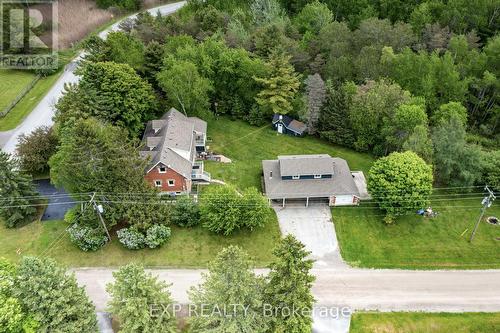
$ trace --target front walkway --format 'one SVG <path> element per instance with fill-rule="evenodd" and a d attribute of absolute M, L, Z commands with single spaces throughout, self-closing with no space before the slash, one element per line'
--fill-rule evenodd
<path fill-rule="evenodd" d="M 282 235 L 292 234 L 305 245 L 307 250 L 311 251 L 311 258 L 315 260 L 315 268 L 348 268 L 341 257 L 330 209 L 327 205 L 318 203 L 307 207 L 299 204 L 295 206 L 289 205 L 284 208 L 280 206 L 273 206 L 278 218 L 280 228 Z"/>

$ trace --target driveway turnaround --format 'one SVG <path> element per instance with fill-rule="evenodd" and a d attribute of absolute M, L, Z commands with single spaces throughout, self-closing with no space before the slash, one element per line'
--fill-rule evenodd
<path fill-rule="evenodd" d="M 83 51 L 82 53 L 66 66 L 64 72 L 55 84 L 46 95 L 20 125 L 6 135 L 7 137 L 0 137 L 0 142 L 4 151 L 11 154 L 15 152 L 19 136 L 24 133 L 28 134 L 38 127 L 43 126 L 51 126 L 53 123 L 52 118 L 55 111 L 54 106 L 57 101 L 63 94 L 65 84 L 70 83 L 76 83 L 80 80 L 74 73 L 78 63 L 84 55 Z M 163 15 L 171 14 L 181 8 L 187 2 L 183 1 L 150 9 L 149 12 L 154 15 L 159 12 Z M 105 38 L 109 32 L 118 30 L 121 20 L 99 34 L 100 37 Z M 127 17 L 133 19 L 137 15 Z"/>
<path fill-rule="evenodd" d="M 301 204 L 294 206 L 289 205 L 285 208 L 278 206 L 273 207 L 277 215 L 282 235 L 291 234 L 304 244 L 306 248 L 311 252 L 311 258 L 315 260 L 315 267 L 320 268 L 334 268 L 347 268 L 348 266 L 344 262 L 341 257 L 330 209 L 327 205 L 321 204 L 315 204 L 305 207 Z"/>
<path fill-rule="evenodd" d="M 39 193 L 44 196 L 48 199 L 48 204 L 45 210 L 41 220 L 43 221 L 48 220 L 62 220 L 64 217 L 67 211 L 75 205 L 74 200 L 63 190 L 59 190 L 52 185 L 49 180 L 38 180 L 34 182 Z"/>

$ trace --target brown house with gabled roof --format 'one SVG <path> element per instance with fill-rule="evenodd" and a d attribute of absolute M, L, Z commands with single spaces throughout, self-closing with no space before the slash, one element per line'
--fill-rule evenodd
<path fill-rule="evenodd" d="M 204 172 L 204 166 L 202 161 L 198 161 L 197 157 L 205 152 L 207 123 L 196 117 L 188 117 L 172 107 L 161 119 L 148 122 L 142 141 L 140 155 L 149 160 L 144 177 L 150 185 L 159 188 L 161 192 L 175 194 L 190 193 L 193 182 L 210 183 L 210 174 Z"/>

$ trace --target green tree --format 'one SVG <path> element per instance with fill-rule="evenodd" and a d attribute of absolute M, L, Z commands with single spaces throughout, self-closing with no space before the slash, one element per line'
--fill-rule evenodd
<path fill-rule="evenodd" d="M 424 105 L 408 104 L 402 104 L 396 109 L 394 114 L 384 117 L 382 121 L 382 134 L 385 135 L 385 155 L 390 152 L 401 150 L 403 144 L 413 132 L 417 126 L 422 126 L 427 127 L 428 123 L 427 114 L 426 114 Z"/>
<path fill-rule="evenodd" d="M 425 207 L 429 204 L 429 197 L 432 192 L 433 177 L 432 170 L 432 166 L 425 163 L 425 161 L 412 151 L 401 153 L 395 152 L 386 157 L 378 159 L 373 165 L 369 172 L 368 183 L 368 189 L 372 197 L 377 201 L 380 208 L 386 211 L 389 216 L 392 216 Z"/>
<path fill-rule="evenodd" d="M 49 170 L 48 161 L 51 156 L 57 151 L 58 139 L 51 127 L 42 126 L 35 129 L 34 131 L 27 135 L 24 133 L 20 135 L 16 149 L 16 154 L 19 158 L 22 169 L 33 175 L 42 173 Z"/>
<path fill-rule="evenodd" d="M 428 163 L 432 162 L 433 150 L 433 146 L 432 142 L 430 138 L 428 126 L 424 125 L 417 125 L 408 137 L 403 143 L 402 148 L 404 151 L 408 150 L 414 152 L 422 158 Z"/>
<path fill-rule="evenodd" d="M 150 273 L 146 273 L 143 267 L 136 264 L 129 264 L 122 267 L 117 271 L 113 272 L 114 282 L 107 285 L 106 289 L 112 298 L 109 304 L 109 310 L 113 315 L 117 317 L 120 323 L 120 332 L 128 333 L 143 332 L 161 333 L 164 332 L 170 333 L 177 332 L 176 319 L 171 306 L 173 301 L 168 290 L 169 285 L 155 277 Z M 165 313 L 163 309 L 171 309 Z"/>
<path fill-rule="evenodd" d="M 298 15 L 294 18 L 294 22 L 298 29 L 300 33 L 318 34 L 321 29 L 333 21 L 333 14 L 330 10 L 327 5 L 317 0 L 314 1 L 304 6 Z"/>
<path fill-rule="evenodd" d="M 432 139 L 434 147 L 434 162 L 438 181 L 443 184 L 455 187 L 463 187 L 472 186 L 481 176 L 481 154 L 479 148 L 466 143 L 466 132 L 461 119 L 456 115 L 451 117 L 448 121 L 443 121 L 432 131 Z"/>
<path fill-rule="evenodd" d="M 143 67 L 144 75 L 151 84 L 156 87 L 157 85 L 156 77 L 162 65 L 162 61 L 164 56 L 164 46 L 157 41 L 153 40 L 146 47 L 144 51 L 144 65 Z"/>
<path fill-rule="evenodd" d="M 145 58 L 144 54 L 145 50 L 144 44 L 137 38 L 131 35 L 121 31 L 113 31 L 108 34 L 105 42 L 109 49 L 109 60 L 118 63 L 127 64 L 136 70 L 142 70 L 145 64 Z"/>
<path fill-rule="evenodd" d="M 484 183 L 500 191 L 500 173 L 497 171 L 500 170 L 500 150 L 482 152 L 482 161 L 483 177 L 482 179 Z"/>
<path fill-rule="evenodd" d="M 188 196 L 183 196 L 178 198 L 173 209 L 171 218 L 171 222 L 182 227 L 190 227 L 198 225 L 200 222 L 200 213 L 199 206 Z"/>
<path fill-rule="evenodd" d="M 376 155 L 382 155 L 385 151 L 385 138 L 382 133 L 383 121 L 384 118 L 392 118 L 399 106 L 410 101 L 410 94 L 398 85 L 383 80 L 375 82 L 370 81 L 366 84 L 358 87 L 356 94 L 352 98 L 349 108 L 349 117 L 356 136 L 355 149 L 362 151 L 366 151 L 373 148 Z"/>
<path fill-rule="evenodd" d="M 151 119 L 156 112 L 158 106 L 155 94 L 150 84 L 143 80 L 128 64 L 119 64 L 108 62 L 102 62 L 96 63 L 88 62 L 76 72 L 81 76 L 79 86 L 65 95 L 56 105 L 59 119 L 72 118 L 87 118 L 92 116 L 119 126 L 127 128 L 132 136 L 138 136 L 144 127 L 146 120 Z"/>
<path fill-rule="evenodd" d="M 267 324 L 262 312 L 263 303 L 262 299 L 263 279 L 256 276 L 252 269 L 252 265 L 247 255 L 238 247 L 230 246 L 219 253 L 215 260 L 210 263 L 208 273 L 202 273 L 203 282 L 196 287 L 192 287 L 189 293 L 190 301 L 196 306 L 197 316 L 190 317 L 190 331 L 194 333 L 211 332 L 217 333 L 230 332 L 267 332 Z M 225 309 L 227 313 L 219 312 Z"/>
<path fill-rule="evenodd" d="M 187 115 L 200 115 L 207 111 L 209 104 L 208 93 L 212 90 L 212 86 L 209 80 L 201 76 L 195 64 L 188 61 L 178 61 L 168 68 L 164 68 L 157 76 L 160 87 L 164 90 L 172 104 L 181 110 Z"/>
<path fill-rule="evenodd" d="M 285 13 L 278 0 L 254 0 L 251 4 L 250 8 L 253 21 L 254 24 L 258 26 L 270 23 L 278 19 L 282 19 L 284 17 Z"/>
<path fill-rule="evenodd" d="M 257 95 L 255 99 L 265 113 L 269 115 L 278 113 L 281 114 L 286 114 L 293 110 L 292 101 L 295 98 L 300 86 L 299 75 L 295 73 L 294 68 L 289 64 L 290 57 L 279 51 L 274 51 L 270 56 L 267 65 L 269 69 L 269 77 L 263 78 L 255 77 L 254 79 L 264 87 Z"/>
<path fill-rule="evenodd" d="M 10 155 L 0 150 L 0 196 L 1 200 L 0 209 L 0 215 L 8 228 L 12 228 L 24 223 L 32 222 L 36 216 L 38 210 L 33 205 L 36 200 L 37 193 L 32 182 L 31 176 L 25 174 L 19 171 L 19 164 L 17 160 L 11 158 Z"/>
<path fill-rule="evenodd" d="M 40 331 L 61 332 L 97 332 L 97 323 L 94 306 L 88 298 L 83 287 L 79 287 L 74 274 L 68 272 L 51 259 L 41 259 L 33 257 L 24 257 L 19 264 L 16 282 L 13 288 L 13 294 L 40 325 Z"/>
<path fill-rule="evenodd" d="M 432 123 L 436 125 L 442 122 L 448 122 L 451 118 L 456 116 L 460 121 L 464 127 L 467 125 L 467 110 L 461 103 L 455 102 L 449 102 L 449 103 L 441 105 L 438 110 L 435 111 L 431 117 Z"/>
<path fill-rule="evenodd" d="M 311 253 L 305 249 L 305 246 L 292 235 L 286 235 L 279 243 L 273 251 L 276 259 L 270 266 L 271 270 L 267 277 L 267 281 L 264 291 L 264 298 L 266 306 L 271 308 L 279 314 L 271 318 L 270 324 L 272 332 L 279 332 L 302 333 L 312 332 L 312 314 L 314 299 L 311 290 L 315 278 L 310 272 L 314 262 L 306 257 Z M 284 309 L 298 309 L 298 315 L 288 315 Z"/>
<path fill-rule="evenodd" d="M 327 82 L 327 97 L 324 106 L 320 115 L 319 126 L 319 132 L 321 137 L 333 143 L 349 147 L 353 146 L 355 140 L 354 135 L 354 131 L 350 122 L 349 111 L 350 101 L 357 88 L 354 84 L 347 84 L 338 87 L 334 87 L 331 82 Z"/>
<path fill-rule="evenodd" d="M 233 187 L 227 186 L 216 186 L 205 189 L 200 197 L 200 214 L 202 223 L 204 227 L 213 232 L 229 235 L 240 228 L 244 222 L 240 214 L 241 210 L 240 206 L 241 202 L 240 197 Z"/>
<path fill-rule="evenodd" d="M 243 225 L 247 228 L 251 230 L 256 228 L 261 227 L 266 223 L 269 212 L 269 205 L 266 198 L 254 187 L 250 187 L 245 190 L 242 195 L 243 195 L 240 199 L 240 217 L 243 221 Z"/>

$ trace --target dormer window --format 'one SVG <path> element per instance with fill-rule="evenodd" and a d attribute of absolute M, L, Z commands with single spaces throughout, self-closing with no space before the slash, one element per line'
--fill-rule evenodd
<path fill-rule="evenodd" d="M 159 173 L 165 173 L 167 172 L 167 168 L 164 166 L 160 166 L 159 169 Z"/>
<path fill-rule="evenodd" d="M 291 179 L 296 180 L 300 179 L 300 176 L 298 175 L 294 176 L 291 177 L 293 178 Z"/>
<path fill-rule="evenodd" d="M 314 174 L 314 179 L 321 179 L 322 176 L 318 174 L 316 174 L 315 176 Z"/>

